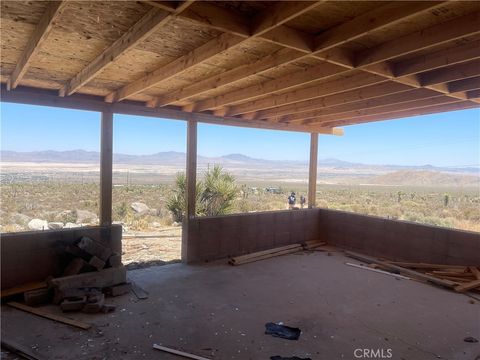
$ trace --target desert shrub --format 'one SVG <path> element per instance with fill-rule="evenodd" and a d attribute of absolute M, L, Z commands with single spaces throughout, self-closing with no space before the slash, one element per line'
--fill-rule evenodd
<path fill-rule="evenodd" d="M 239 192 L 238 188 L 235 183 L 235 178 L 231 175 L 223 170 L 220 166 L 214 166 L 213 168 L 206 171 L 203 181 L 198 181 L 196 185 L 196 216 L 215 216 L 229 213 L 233 207 L 233 203 Z M 167 201 L 167 207 L 172 214 L 174 221 L 181 222 L 185 216 L 186 208 L 186 177 L 184 173 L 178 173 L 175 180 L 175 187 Z"/>

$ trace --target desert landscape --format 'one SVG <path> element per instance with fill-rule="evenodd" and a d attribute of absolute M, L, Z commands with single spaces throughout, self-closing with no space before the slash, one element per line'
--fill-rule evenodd
<path fill-rule="evenodd" d="M 413 167 L 389 165 L 372 165 L 352 163 L 333 159 L 321 159 L 319 163 L 317 206 L 390 218 L 473 231 L 480 231 L 480 174 L 478 168 L 441 168 L 430 166 Z M 78 150 L 65 152 L 50 151 L 26 153 L 3 151 L 1 175 L 1 231 L 5 232 L 77 227 L 98 223 L 99 171 L 98 153 Z M 124 227 L 124 262 L 134 267 L 144 263 L 176 261 L 180 258 L 181 224 L 175 221 L 167 207 L 167 202 L 173 191 L 175 174 L 184 171 L 185 153 L 168 152 L 149 155 L 136 155 L 114 154 L 113 220 Z M 287 196 L 294 190 L 298 198 L 307 193 L 308 164 L 300 161 L 275 161 L 250 158 L 239 153 L 213 158 L 198 156 L 198 175 L 200 180 L 206 171 L 215 165 L 221 165 L 225 171 L 234 176 L 238 192 L 230 212 L 235 213 L 287 209 Z"/>

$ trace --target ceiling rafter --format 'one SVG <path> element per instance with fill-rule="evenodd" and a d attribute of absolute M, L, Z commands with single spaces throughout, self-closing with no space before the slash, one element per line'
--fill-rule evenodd
<path fill-rule="evenodd" d="M 42 44 L 49 35 L 55 23 L 66 7 L 68 1 L 50 1 L 47 5 L 43 14 L 35 28 L 13 71 L 9 78 L 7 87 L 10 89 L 15 89 L 18 85 L 28 70 L 29 65 L 32 59 L 40 50 Z"/>

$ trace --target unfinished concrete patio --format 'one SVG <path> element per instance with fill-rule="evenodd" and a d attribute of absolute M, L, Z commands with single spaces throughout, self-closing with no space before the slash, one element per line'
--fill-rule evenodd
<path fill-rule="evenodd" d="M 47 359 L 174 359 L 178 357 L 153 350 L 152 345 L 156 343 L 214 359 L 268 359 L 274 355 L 308 357 L 315 359 L 355 359 L 355 349 L 383 349 L 385 357 L 390 348 L 394 359 L 424 360 L 431 359 L 475 359 L 480 352 L 480 343 L 465 343 L 464 337 L 480 337 L 480 305 L 467 296 L 415 281 L 401 279 L 348 266 L 344 262 L 357 262 L 338 252 L 321 252 L 315 251 L 278 257 L 237 267 L 226 265 L 224 261 L 198 266 L 176 264 L 131 271 L 128 276 L 150 292 L 149 299 L 139 300 L 132 294 L 114 299 L 118 311 L 107 316 L 75 314 L 75 318 L 94 324 L 92 329 L 85 331 L 47 320 L 7 307 L 2 307 L 2 330 Z M 264 335 L 265 323 L 273 321 L 300 328 L 303 332 L 297 342 Z M 52 306 L 51 312 L 59 311 Z"/>

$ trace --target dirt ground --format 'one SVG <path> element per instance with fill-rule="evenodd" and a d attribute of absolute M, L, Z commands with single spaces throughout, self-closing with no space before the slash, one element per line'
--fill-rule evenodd
<path fill-rule="evenodd" d="M 153 265 L 160 265 L 166 263 L 180 261 L 181 255 L 181 234 L 182 230 L 180 226 L 178 227 L 168 227 L 154 233 L 124 233 L 122 241 L 122 262 L 130 269 L 145 267 Z"/>

